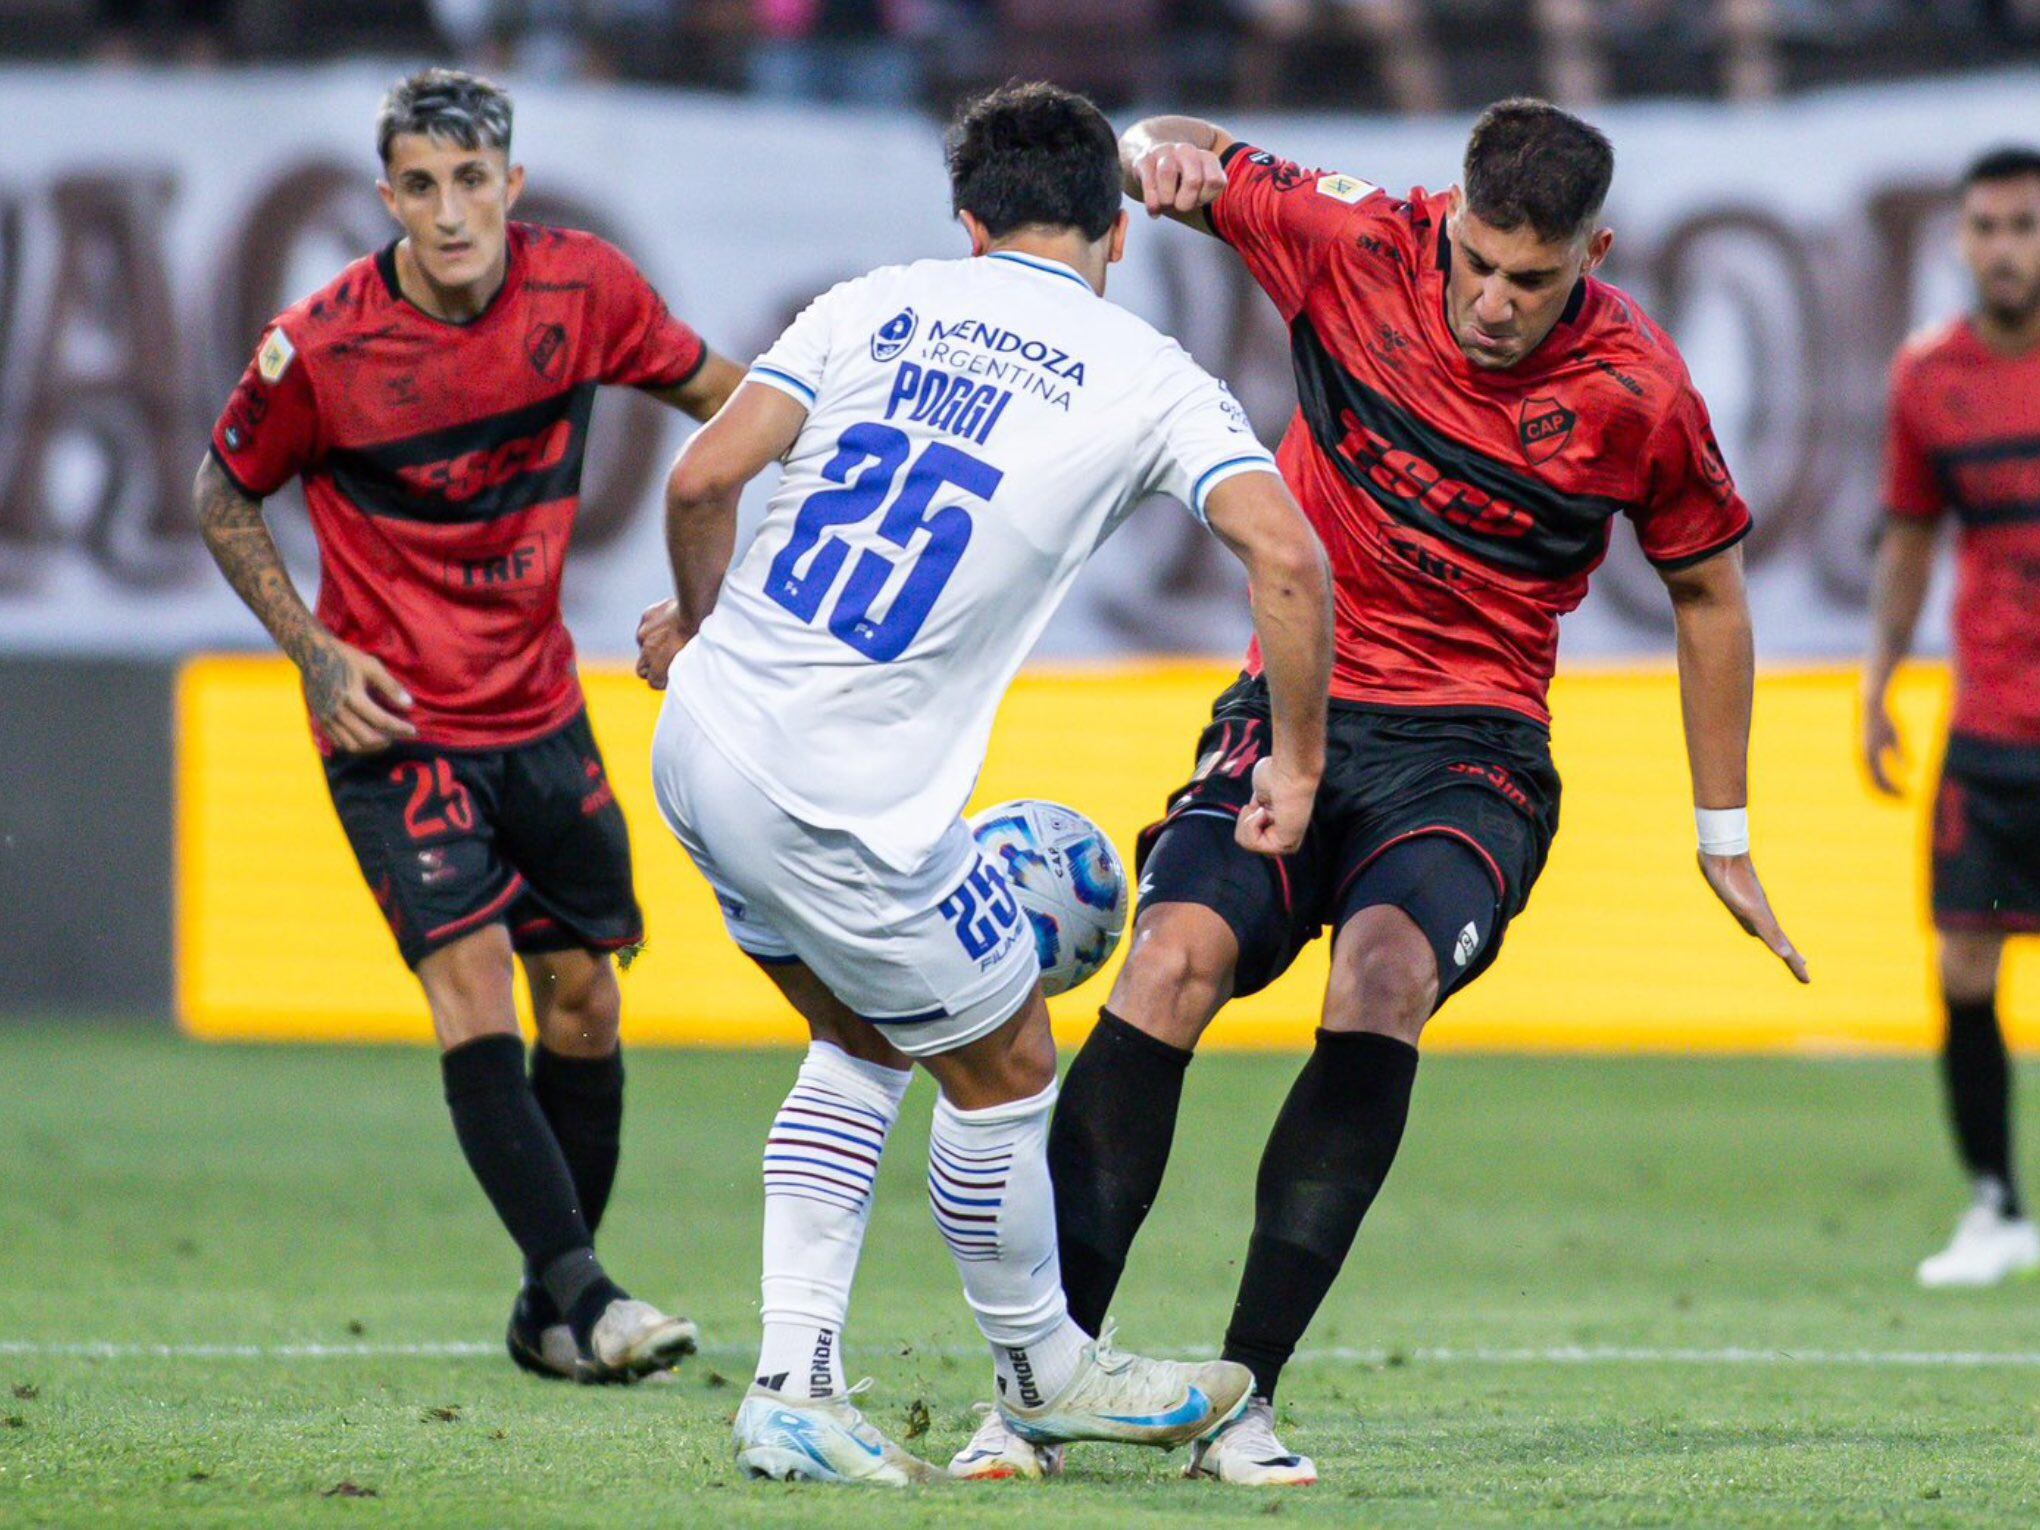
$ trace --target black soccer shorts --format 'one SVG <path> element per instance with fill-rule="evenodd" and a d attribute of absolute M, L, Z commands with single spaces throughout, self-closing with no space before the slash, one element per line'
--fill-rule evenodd
<path fill-rule="evenodd" d="M 1265 682 L 1244 676 L 1219 697 L 1198 744 L 1196 774 L 1170 799 L 1167 815 L 1142 833 L 1137 850 L 1140 905 L 1187 901 L 1210 908 L 1226 921 L 1240 944 L 1233 992 L 1250 995 L 1276 979 L 1326 926 L 1338 927 L 1363 907 L 1389 902 L 1410 912 L 1440 956 L 1440 1001 L 1493 963 L 1509 921 L 1521 911 L 1544 864 L 1557 828 L 1560 787 L 1544 730 L 1530 721 L 1488 711 L 1439 710 L 1384 711 L 1334 702 L 1330 715 L 1325 772 L 1304 844 L 1290 857 L 1266 858 L 1237 846 L 1233 827 L 1251 797 L 1251 770 L 1270 745 L 1270 712 Z M 1436 838 L 1452 842 L 1464 855 L 1384 855 L 1394 848 Z"/>
<path fill-rule="evenodd" d="M 1936 926 L 1951 930 L 1993 930 L 2008 933 L 2040 933 L 2040 749 L 2003 745 L 1957 735 L 1950 741 L 1934 806 L 1932 845 L 1932 905 Z"/>
<path fill-rule="evenodd" d="M 515 950 L 530 953 L 580 948 L 607 952 L 638 943 L 643 919 L 634 895 L 628 832 L 584 710 L 560 730 L 539 739 L 502 749 L 467 751 L 406 742 L 370 755 L 335 754 L 325 761 L 329 788 L 348 839 L 406 963 L 413 968 L 433 952 L 492 922 L 505 924 Z"/>

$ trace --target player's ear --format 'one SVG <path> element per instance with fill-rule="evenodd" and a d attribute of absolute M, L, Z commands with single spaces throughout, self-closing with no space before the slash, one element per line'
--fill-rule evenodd
<path fill-rule="evenodd" d="M 398 213 L 395 192 L 387 178 L 378 178 L 376 185 L 379 196 L 385 208 L 394 219 L 401 223 L 401 219 Z"/>
<path fill-rule="evenodd" d="M 1590 274 L 1602 265 L 1611 249 L 1614 241 L 1614 231 L 1609 227 L 1604 226 L 1595 230 L 1588 240 L 1587 258 L 1582 269 L 1582 274 Z"/>
<path fill-rule="evenodd" d="M 1118 213 L 1109 235 L 1108 263 L 1117 263 L 1123 260 L 1130 221 L 1128 213 L 1123 209 Z"/>
<path fill-rule="evenodd" d="M 987 253 L 991 247 L 992 241 L 988 229 L 973 213 L 966 209 L 959 209 L 958 216 L 970 240 L 971 252 L 972 256 L 981 256 Z"/>
<path fill-rule="evenodd" d="M 525 168 L 520 164 L 512 164 L 507 171 L 505 205 L 506 212 L 514 208 L 521 195 L 525 182 Z"/>

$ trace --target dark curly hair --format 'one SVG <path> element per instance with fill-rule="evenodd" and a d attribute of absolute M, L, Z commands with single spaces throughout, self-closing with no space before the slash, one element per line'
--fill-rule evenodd
<path fill-rule="evenodd" d="M 1087 97 L 1040 82 L 1005 86 L 965 104 L 950 129 L 946 151 L 955 211 L 973 213 L 996 239 L 1026 226 L 1078 229 L 1090 241 L 1104 237 L 1118 216 L 1122 197 L 1117 138 L 1109 122 Z"/>

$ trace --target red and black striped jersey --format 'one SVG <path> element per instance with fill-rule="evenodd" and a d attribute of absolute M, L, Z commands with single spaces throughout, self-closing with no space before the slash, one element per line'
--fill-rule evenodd
<path fill-rule="evenodd" d="M 401 296 L 392 246 L 352 264 L 333 282 L 275 319 L 212 432 L 212 452 L 243 491 L 263 498 L 300 475 L 321 558 L 317 617 L 339 638 L 378 657 L 415 698 L 410 716 L 424 741 L 454 747 L 499 747 L 539 737 L 567 723 L 582 706 L 572 642 L 560 615 L 560 574 L 576 516 L 593 396 L 598 383 L 660 388 L 680 385 L 704 363 L 706 348 L 617 249 L 587 233 L 511 224 L 506 279 L 485 312 L 463 325 L 433 318 Z"/>
<path fill-rule="evenodd" d="M 1579 283 L 1552 335 L 1512 370 L 1480 370 L 1464 359 L 1445 318 L 1448 195 L 1415 190 L 1400 199 L 1354 177 L 1307 169 L 1242 143 L 1226 150 L 1227 187 L 1207 213 L 1288 322 L 1299 405 L 1277 456 L 1284 476 L 1327 547 L 1335 578 L 1334 698 L 1374 706 L 1498 708 L 1549 724 L 1546 695 L 1556 659 L 1558 618 L 1579 605 L 1618 515 L 1631 519 L 1647 556 L 1663 568 L 1701 561 L 1745 536 L 1751 521 L 1721 458 L 1703 405 L 1673 344 L 1624 292 L 1590 277 Z"/>
<path fill-rule="evenodd" d="M 2040 745 L 2040 347 L 2013 358 L 1993 352 L 1965 319 L 1927 331 L 1900 351 L 1891 370 L 1885 476 L 1885 508 L 1898 519 L 1931 522 L 1952 511 L 1961 529 L 1953 628 L 1958 689 L 1951 726 L 1957 735 L 2028 748 Z"/>

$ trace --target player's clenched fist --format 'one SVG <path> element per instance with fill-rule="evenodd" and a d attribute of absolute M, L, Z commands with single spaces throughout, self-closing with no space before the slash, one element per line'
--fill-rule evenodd
<path fill-rule="evenodd" d="M 1140 156 L 1134 165 L 1140 181 L 1144 204 L 1150 216 L 1196 211 L 1214 202 L 1226 186 L 1227 175 L 1216 153 L 1184 142 L 1159 143 Z"/>
<path fill-rule="evenodd" d="M 1289 855 L 1301 847 L 1310 819 L 1318 785 L 1316 778 L 1303 778 L 1282 768 L 1273 757 L 1258 760 L 1252 774 L 1252 799 L 1237 819 L 1236 840 L 1241 846 L 1256 853 L 1272 856 Z"/>
<path fill-rule="evenodd" d="M 327 737 L 341 750 L 352 753 L 369 753 L 417 736 L 417 729 L 397 712 L 410 707 L 413 699 L 378 659 L 334 638 L 316 644 L 306 656 L 300 672 L 308 708 Z"/>
<path fill-rule="evenodd" d="M 670 663 L 684 645 L 678 622 L 678 603 L 670 598 L 647 607 L 641 616 L 636 633 L 640 651 L 635 672 L 655 690 L 665 690 Z"/>

